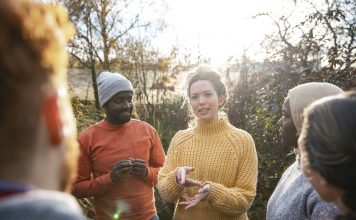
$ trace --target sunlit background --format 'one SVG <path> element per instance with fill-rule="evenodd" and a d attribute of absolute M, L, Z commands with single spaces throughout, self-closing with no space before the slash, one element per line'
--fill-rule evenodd
<path fill-rule="evenodd" d="M 249 132 L 254 139 L 259 158 L 259 179 L 257 184 L 258 192 L 253 205 L 249 212 L 250 219 L 265 219 L 267 202 L 282 173 L 290 164 L 294 158 L 285 156 L 292 150 L 281 146 L 277 123 L 282 114 L 282 106 L 288 90 L 299 84 L 312 81 L 320 81 L 332 83 L 347 91 L 356 87 L 356 28 L 356 0 L 185 0 L 57 0 L 66 3 L 77 30 L 77 34 L 68 49 L 72 56 L 69 74 L 69 83 L 75 108 L 79 131 L 87 128 L 103 117 L 95 92 L 95 76 L 103 70 L 108 70 L 121 73 L 131 80 L 135 89 L 135 103 L 137 116 L 157 129 L 166 151 L 175 132 L 187 128 L 190 117 L 182 95 L 187 93 L 183 88 L 186 81 L 184 75 L 200 65 L 209 65 L 218 71 L 225 80 L 229 93 L 225 110 L 232 124 Z M 156 201 L 162 203 L 156 207 L 158 211 L 165 210 L 166 206 L 158 197 Z"/>
<path fill-rule="evenodd" d="M 169 50 L 171 45 L 176 45 L 180 48 L 189 51 L 193 57 L 201 56 L 210 60 L 212 67 L 217 68 L 223 66 L 228 59 L 233 56 L 240 56 L 244 51 L 250 56 L 257 60 L 263 59 L 262 52 L 259 45 L 266 34 L 273 31 L 276 27 L 268 17 L 254 17 L 260 13 L 272 13 L 277 15 L 287 11 L 292 11 L 291 8 L 294 8 L 294 20 L 304 15 L 295 11 L 294 1 L 280 0 L 251 0 L 247 1 L 221 0 L 178 0 L 180 1 L 171 0 L 167 2 L 168 8 L 164 15 L 164 19 L 167 26 L 165 30 L 156 37 L 153 41 L 162 51 Z"/>

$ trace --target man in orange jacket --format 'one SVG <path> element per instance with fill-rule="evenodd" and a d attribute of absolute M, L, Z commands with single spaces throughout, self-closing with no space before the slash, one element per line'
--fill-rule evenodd
<path fill-rule="evenodd" d="M 81 151 L 78 167 L 78 176 L 73 187 L 73 193 L 77 198 L 94 197 L 95 203 L 96 219 L 100 220 L 104 220 L 116 218 L 120 215 L 120 219 L 130 219 L 145 220 L 158 219 L 155 207 L 153 192 L 153 187 L 157 182 L 157 178 L 159 170 L 163 165 L 165 156 L 160 139 L 155 129 L 147 123 L 142 121 L 131 118 L 133 107 L 132 97 L 133 95 L 133 89 L 130 81 L 118 73 L 102 72 L 98 77 L 98 89 L 100 105 L 104 108 L 106 115 L 105 119 L 83 131 L 79 136 L 78 140 L 80 145 Z"/>

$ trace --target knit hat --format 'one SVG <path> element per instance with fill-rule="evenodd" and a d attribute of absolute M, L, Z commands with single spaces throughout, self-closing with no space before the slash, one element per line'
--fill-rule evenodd
<path fill-rule="evenodd" d="M 341 88 L 329 83 L 319 82 L 310 82 L 312 83 L 307 83 L 299 85 L 288 91 L 288 95 L 291 113 L 294 124 L 297 131 L 297 135 L 299 135 L 301 131 L 302 127 L 303 120 L 302 116 L 304 109 L 310 105 L 310 104 L 316 100 L 324 97 L 338 94 L 344 92 Z"/>
<path fill-rule="evenodd" d="M 133 92 L 133 88 L 131 82 L 126 78 L 120 74 L 118 73 L 105 72 L 101 72 L 98 76 L 97 78 L 98 88 L 99 102 L 101 107 L 102 107 L 115 95 L 120 92 L 129 91 L 129 92 Z"/>

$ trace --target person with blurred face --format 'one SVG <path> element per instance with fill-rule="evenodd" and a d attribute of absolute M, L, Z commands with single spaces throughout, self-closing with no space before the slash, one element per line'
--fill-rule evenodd
<path fill-rule="evenodd" d="M 343 92 L 340 88 L 329 83 L 315 82 L 298 85 L 289 91 L 283 105 L 283 115 L 278 122 L 282 139 L 282 144 L 293 149 L 296 154 L 296 160 L 283 174 L 268 202 L 266 218 L 269 220 L 283 220 L 287 219 L 291 220 L 310 219 L 329 219 L 337 216 L 337 209 L 333 204 L 324 202 L 320 200 L 310 184 L 303 174 L 299 162 L 298 138 L 302 128 L 302 114 L 304 109 L 314 101 L 323 97 L 338 94 Z"/>
<path fill-rule="evenodd" d="M 301 153 L 301 165 L 305 175 L 319 195 L 325 201 L 335 203 L 339 209 L 341 214 L 337 219 L 356 219 L 356 123 L 356 91 L 325 98 L 314 103 L 309 107 L 305 113 L 303 129 L 298 141 Z"/>
<path fill-rule="evenodd" d="M 178 132 L 172 139 L 164 165 L 159 174 L 159 180 L 157 186 L 161 196 L 167 202 L 178 202 L 173 218 L 178 220 L 189 219 L 201 220 L 234 219 L 247 219 L 247 212 L 252 204 L 256 193 L 257 175 L 257 155 L 252 137 L 246 132 L 231 125 L 226 117 L 220 117 L 219 112 L 226 100 L 226 89 L 219 74 L 202 66 L 190 74 L 187 83 L 187 95 L 190 101 L 190 107 L 197 119 L 196 126 Z"/>
<path fill-rule="evenodd" d="M 157 181 L 158 172 L 164 163 L 165 155 L 160 139 L 155 129 L 147 123 L 142 121 L 131 118 L 133 107 L 133 88 L 130 81 L 119 73 L 103 72 L 98 75 L 98 89 L 100 105 L 104 108 L 106 115 L 105 119 L 83 131 L 79 136 L 78 140 L 81 148 L 81 155 L 79 161 L 78 176 L 74 183 L 73 189 L 73 193 L 77 198 L 94 197 L 96 217 L 97 220 L 110 220 L 114 218 L 136 220 L 143 220 L 158 219 L 155 207 L 155 202 L 153 192 L 153 187 Z"/>
<path fill-rule="evenodd" d="M 65 43 L 74 32 L 73 26 L 69 22 L 66 10 L 58 5 L 38 3 L 27 1 L 16 1 L 2 0 L 0 4 L 0 104 L 0 218 L 4 220 L 39 219 L 60 220 L 64 219 L 75 220 L 84 218 L 76 201 L 71 195 L 59 191 L 69 191 L 76 172 L 76 162 L 78 154 L 78 146 L 76 140 L 76 131 L 75 122 L 67 89 L 66 69 L 67 61 L 67 55 L 65 51 Z"/>

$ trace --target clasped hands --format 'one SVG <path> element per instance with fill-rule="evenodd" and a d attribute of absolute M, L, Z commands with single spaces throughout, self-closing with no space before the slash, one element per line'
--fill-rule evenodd
<path fill-rule="evenodd" d="M 204 185 L 202 181 L 192 179 L 187 176 L 188 173 L 194 170 L 194 168 L 193 167 L 185 166 L 181 166 L 183 167 L 178 167 L 176 171 L 176 180 L 178 184 L 184 187 L 186 187 L 199 186 L 200 188 L 195 196 L 191 197 L 189 197 L 186 193 L 182 196 L 185 201 L 179 203 L 179 205 L 186 205 L 185 209 L 188 209 L 195 206 L 196 205 L 207 197 L 211 189 L 211 188 L 210 184 L 205 184 Z"/>
<path fill-rule="evenodd" d="M 110 174 L 113 183 L 116 183 L 121 179 L 127 174 L 132 174 L 140 178 L 143 178 L 147 176 L 147 172 L 148 172 L 145 161 L 141 159 L 131 158 L 130 158 L 126 160 L 121 160 L 113 164 Z"/>

